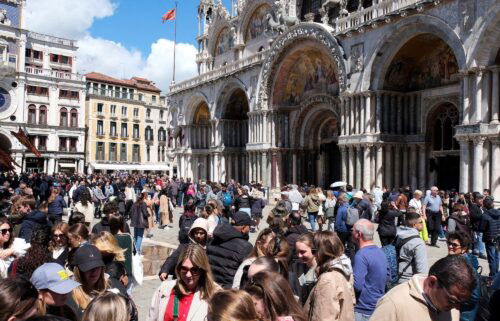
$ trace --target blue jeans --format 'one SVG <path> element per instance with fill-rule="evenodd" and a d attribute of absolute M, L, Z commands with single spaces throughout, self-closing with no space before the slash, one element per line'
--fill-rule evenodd
<path fill-rule="evenodd" d="M 318 212 L 308 212 L 308 216 L 309 222 L 311 226 L 311 230 L 314 232 L 316 232 L 316 219 Z"/>
<path fill-rule="evenodd" d="M 442 224 L 440 227 L 439 233 L 439 237 L 442 239 L 446 238 L 445 237 L 445 235 L 444 230 Z"/>
<path fill-rule="evenodd" d="M 491 242 L 486 242 L 486 246 L 487 258 L 489 265 L 490 272 L 489 275 L 490 277 L 495 278 L 495 276 L 498 272 L 499 267 L 500 255 L 500 254 L 493 243 Z"/>
<path fill-rule="evenodd" d="M 473 253 L 476 254 L 481 254 L 485 255 L 485 245 L 483 241 L 482 242 L 483 233 L 479 232 L 474 232 L 474 242 Z"/>
<path fill-rule="evenodd" d="M 145 229 L 143 228 L 134 228 L 134 240 L 137 252 L 142 253 L 141 249 L 143 237 Z"/>
<path fill-rule="evenodd" d="M 183 197 L 184 193 L 180 192 L 179 193 L 177 196 L 177 206 L 181 207 L 183 203 Z"/>
<path fill-rule="evenodd" d="M 363 314 L 359 312 L 354 311 L 355 321 L 369 321 L 369 320 L 371 316 L 372 315 Z"/>

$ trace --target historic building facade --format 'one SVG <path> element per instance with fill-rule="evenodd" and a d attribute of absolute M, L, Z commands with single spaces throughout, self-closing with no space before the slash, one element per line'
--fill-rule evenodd
<path fill-rule="evenodd" d="M 165 98 L 160 96 L 160 90 L 149 80 L 137 77 L 127 80 L 121 80 L 99 73 L 93 72 L 86 75 L 87 85 L 87 98 L 86 107 L 87 113 L 86 124 L 88 128 L 87 139 L 87 173 L 115 171 L 170 173 L 170 166 L 166 164 L 167 134 L 167 111 L 165 103 Z"/>
<path fill-rule="evenodd" d="M 180 176 L 224 181 L 234 178 L 243 181 L 261 181 L 273 187 L 288 183 L 312 183 L 324 186 L 343 179 L 358 188 L 410 185 L 414 188 L 427 188 L 434 184 L 444 189 L 458 188 L 462 191 L 480 191 L 489 187 L 500 200 L 500 125 L 499 121 L 500 3 L 495 0 L 406 0 L 342 1 L 272 0 L 236 1 L 230 14 L 219 1 L 203 0 L 199 4 L 198 77 L 171 86 L 169 97 L 170 117 L 169 140 L 174 140 L 168 156 L 176 162 Z"/>
<path fill-rule="evenodd" d="M 54 173 L 55 172 L 83 172 L 85 135 L 84 125 L 85 113 L 85 84 L 84 77 L 76 73 L 76 55 L 77 45 L 75 41 L 32 32 L 23 28 L 24 0 L 0 0 L 0 148 L 11 155 L 18 165 L 17 171 Z M 21 128 L 26 132 L 30 140 L 41 153 L 43 157 L 37 157 L 23 146 L 10 132 L 17 132 Z"/>

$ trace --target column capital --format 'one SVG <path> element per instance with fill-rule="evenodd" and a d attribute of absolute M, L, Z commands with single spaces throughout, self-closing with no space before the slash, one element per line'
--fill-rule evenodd
<path fill-rule="evenodd" d="M 472 139 L 473 141 L 475 146 L 482 146 L 484 143 L 486 139 L 486 137 L 482 136 L 476 136 Z"/>
<path fill-rule="evenodd" d="M 455 138 L 459 143 L 460 144 L 469 143 L 471 140 L 472 139 L 468 136 L 456 136 Z"/>
<path fill-rule="evenodd" d="M 484 74 L 488 69 L 484 66 L 480 66 L 472 68 L 473 73 L 477 76 L 482 76 L 482 74 Z"/>
<path fill-rule="evenodd" d="M 488 69 L 493 72 L 500 72 L 500 65 L 492 65 L 494 66 L 489 66 Z"/>
<path fill-rule="evenodd" d="M 473 70 L 459 70 L 459 77 L 463 78 L 472 74 L 473 72 Z"/>

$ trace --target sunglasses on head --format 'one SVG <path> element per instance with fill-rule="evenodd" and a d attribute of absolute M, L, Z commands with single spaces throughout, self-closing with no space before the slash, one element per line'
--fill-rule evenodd
<path fill-rule="evenodd" d="M 10 229 L 2 229 L 0 230 L 2 235 L 8 234 L 7 233 L 8 231 L 11 235 L 13 231 L 12 228 L 8 228 Z"/>

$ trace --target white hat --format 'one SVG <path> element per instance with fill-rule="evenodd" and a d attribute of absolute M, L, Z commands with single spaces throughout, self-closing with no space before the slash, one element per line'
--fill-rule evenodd
<path fill-rule="evenodd" d="M 362 191 L 357 191 L 354 195 L 353 197 L 358 199 L 362 199 L 364 194 Z"/>

